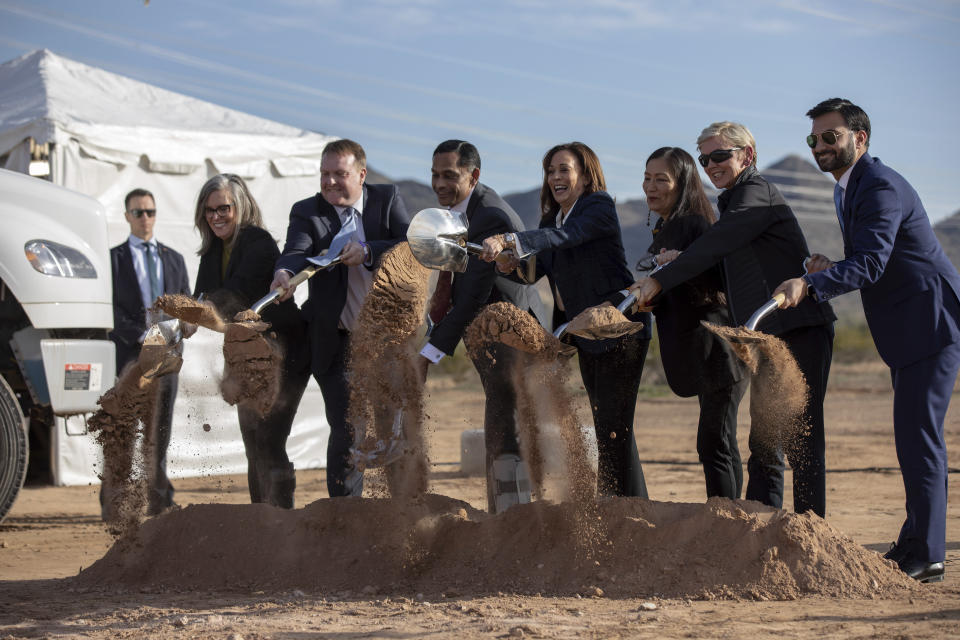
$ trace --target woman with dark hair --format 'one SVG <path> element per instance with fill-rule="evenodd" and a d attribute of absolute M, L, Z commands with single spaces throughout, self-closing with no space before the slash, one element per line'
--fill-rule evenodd
<path fill-rule="evenodd" d="M 724 326 L 730 325 L 730 315 L 726 307 L 720 268 L 715 266 L 660 296 L 653 310 L 656 319 L 662 363 L 669 387 L 680 397 L 697 396 L 701 405 L 697 437 L 697 449 L 704 473 L 707 497 L 717 496 L 738 499 L 742 489 L 742 465 L 736 438 L 737 412 L 749 380 L 742 364 L 725 341 L 701 325 L 701 320 Z M 654 258 L 684 251 L 717 220 L 705 193 L 693 159 L 685 150 L 675 147 L 663 147 L 653 152 L 647 160 L 643 186 L 649 209 L 659 217 L 653 231 L 654 239 L 648 250 Z M 651 263 L 642 262 L 637 268 L 652 267 Z"/>
<path fill-rule="evenodd" d="M 757 170 L 757 144 L 750 130 L 740 123 L 725 121 L 711 124 L 698 136 L 699 162 L 715 187 L 723 191 L 718 199 L 719 219 L 678 256 L 657 273 L 637 281 L 633 287 L 640 304 L 657 303 L 654 298 L 718 266 L 722 269 L 726 304 L 733 326 L 743 326 L 756 310 L 771 300 L 775 287 L 784 280 L 801 276 L 809 251 L 798 221 L 776 186 L 766 181 Z M 756 329 L 779 337 L 789 347 L 809 386 L 810 394 L 802 420 L 805 429 L 785 451 L 793 470 L 793 505 L 796 512 L 812 511 L 821 517 L 825 517 L 825 450 L 823 404 L 832 355 L 834 313 L 828 303 L 807 298 L 796 308 L 779 310 L 762 318 Z M 781 432 L 783 424 L 770 424 L 770 418 L 756 406 L 752 395 L 749 474 L 744 497 L 778 508 L 783 507 L 784 451 L 761 435 Z"/>
<path fill-rule="evenodd" d="M 586 308 L 609 301 L 616 305 L 624 299 L 622 291 L 633 281 L 626 263 L 619 222 L 613 199 L 606 191 L 604 175 L 597 155 L 582 142 L 555 145 L 543 158 L 544 178 L 540 196 L 541 218 L 539 229 L 494 236 L 484 241 L 484 259 L 491 262 L 504 248 L 511 248 L 520 256 L 536 254 L 536 277 L 548 276 L 555 302 L 554 320 L 569 321 Z M 593 340 L 574 338 L 578 351 L 581 376 L 591 404 L 599 454 L 598 488 L 600 495 L 648 496 L 633 431 L 634 413 L 641 375 L 650 339 L 650 313 L 640 313 L 630 318 L 644 323 L 643 331 L 615 339 Z"/>
<path fill-rule="evenodd" d="M 241 177 L 233 174 L 220 174 L 209 179 L 201 189 L 196 203 L 195 224 L 201 236 L 200 260 L 194 296 L 202 295 L 214 304 L 223 318 L 228 321 L 239 311 L 246 309 L 269 292 L 276 261 L 280 254 L 276 242 L 264 228 L 260 210 Z M 267 339 L 275 337 L 284 356 L 281 367 L 278 396 L 271 410 L 262 417 L 253 409 L 238 404 L 238 419 L 248 464 L 248 486 L 252 503 L 265 502 L 282 508 L 293 508 L 295 484 L 294 468 L 286 453 L 286 444 L 299 403 L 309 378 L 309 354 L 307 331 L 293 298 L 279 304 L 269 305 L 261 312 L 262 319 L 272 326 Z"/>

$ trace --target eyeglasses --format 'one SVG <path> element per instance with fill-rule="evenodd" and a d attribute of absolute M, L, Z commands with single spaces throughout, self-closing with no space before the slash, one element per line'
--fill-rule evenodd
<path fill-rule="evenodd" d="M 234 205 L 227 203 L 214 208 L 212 207 L 205 207 L 204 210 L 205 215 L 212 217 L 215 215 L 220 215 L 222 218 L 228 215 Z"/>
<path fill-rule="evenodd" d="M 698 160 L 702 167 L 707 168 L 711 159 L 714 163 L 718 164 L 727 160 L 732 157 L 734 151 L 743 149 L 741 147 L 734 147 L 736 148 L 724 149 L 718 149 L 713 151 L 708 154 L 703 154 L 699 155 Z"/>
<path fill-rule="evenodd" d="M 825 145 L 834 145 L 845 132 L 843 131 L 827 130 L 820 134 L 811 134 L 806 137 L 806 142 L 811 149 L 816 147 L 818 143 L 818 138 L 822 139 Z"/>
<path fill-rule="evenodd" d="M 127 212 L 136 218 L 140 218 L 144 215 L 151 218 L 156 215 L 156 209 L 132 209 Z"/>

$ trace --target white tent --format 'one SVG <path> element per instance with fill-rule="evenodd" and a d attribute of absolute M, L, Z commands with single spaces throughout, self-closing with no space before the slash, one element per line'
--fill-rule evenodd
<path fill-rule="evenodd" d="M 0 66 L 0 167 L 23 172 L 29 171 L 32 145 L 49 145 L 49 169 L 51 181 L 99 199 L 107 209 L 111 246 L 125 241 L 130 230 L 123 216 L 125 194 L 138 186 L 154 192 L 158 209 L 157 238 L 184 254 L 192 282 L 197 270 L 199 237 L 192 225 L 195 199 L 203 182 L 216 173 L 229 172 L 244 176 L 262 209 L 268 229 L 282 243 L 291 204 L 318 191 L 321 150 L 331 138 L 169 91 L 57 56 L 47 50 L 37 50 Z M 245 461 L 234 409 L 220 399 L 217 386 L 222 367 L 221 336 L 202 330 L 186 343 L 169 458 L 171 476 L 245 472 Z M 318 387 L 310 382 L 287 447 L 296 468 L 324 467 L 328 428 Z M 96 481 L 97 449 L 88 435 L 54 434 L 54 466 L 57 484 L 83 484 Z M 302 302 L 305 287 L 297 293 Z"/>

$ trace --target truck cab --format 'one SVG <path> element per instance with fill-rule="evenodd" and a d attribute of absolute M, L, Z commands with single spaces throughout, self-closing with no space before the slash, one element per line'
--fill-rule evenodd
<path fill-rule="evenodd" d="M 97 399 L 115 383 L 115 349 L 107 334 L 113 328 L 112 287 L 106 212 L 97 200 L 37 178 L 0 169 L 0 290 L 0 522 L 8 512 L 22 487 L 28 471 L 40 481 L 55 480 L 57 459 L 53 454 L 57 439 L 85 432 L 85 418 L 97 410 Z"/>

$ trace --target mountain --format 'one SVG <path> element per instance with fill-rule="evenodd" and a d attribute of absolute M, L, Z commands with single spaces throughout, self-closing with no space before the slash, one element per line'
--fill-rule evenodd
<path fill-rule="evenodd" d="M 960 209 L 948 217 L 934 225 L 934 231 L 948 256 L 955 266 L 960 266 Z"/>

